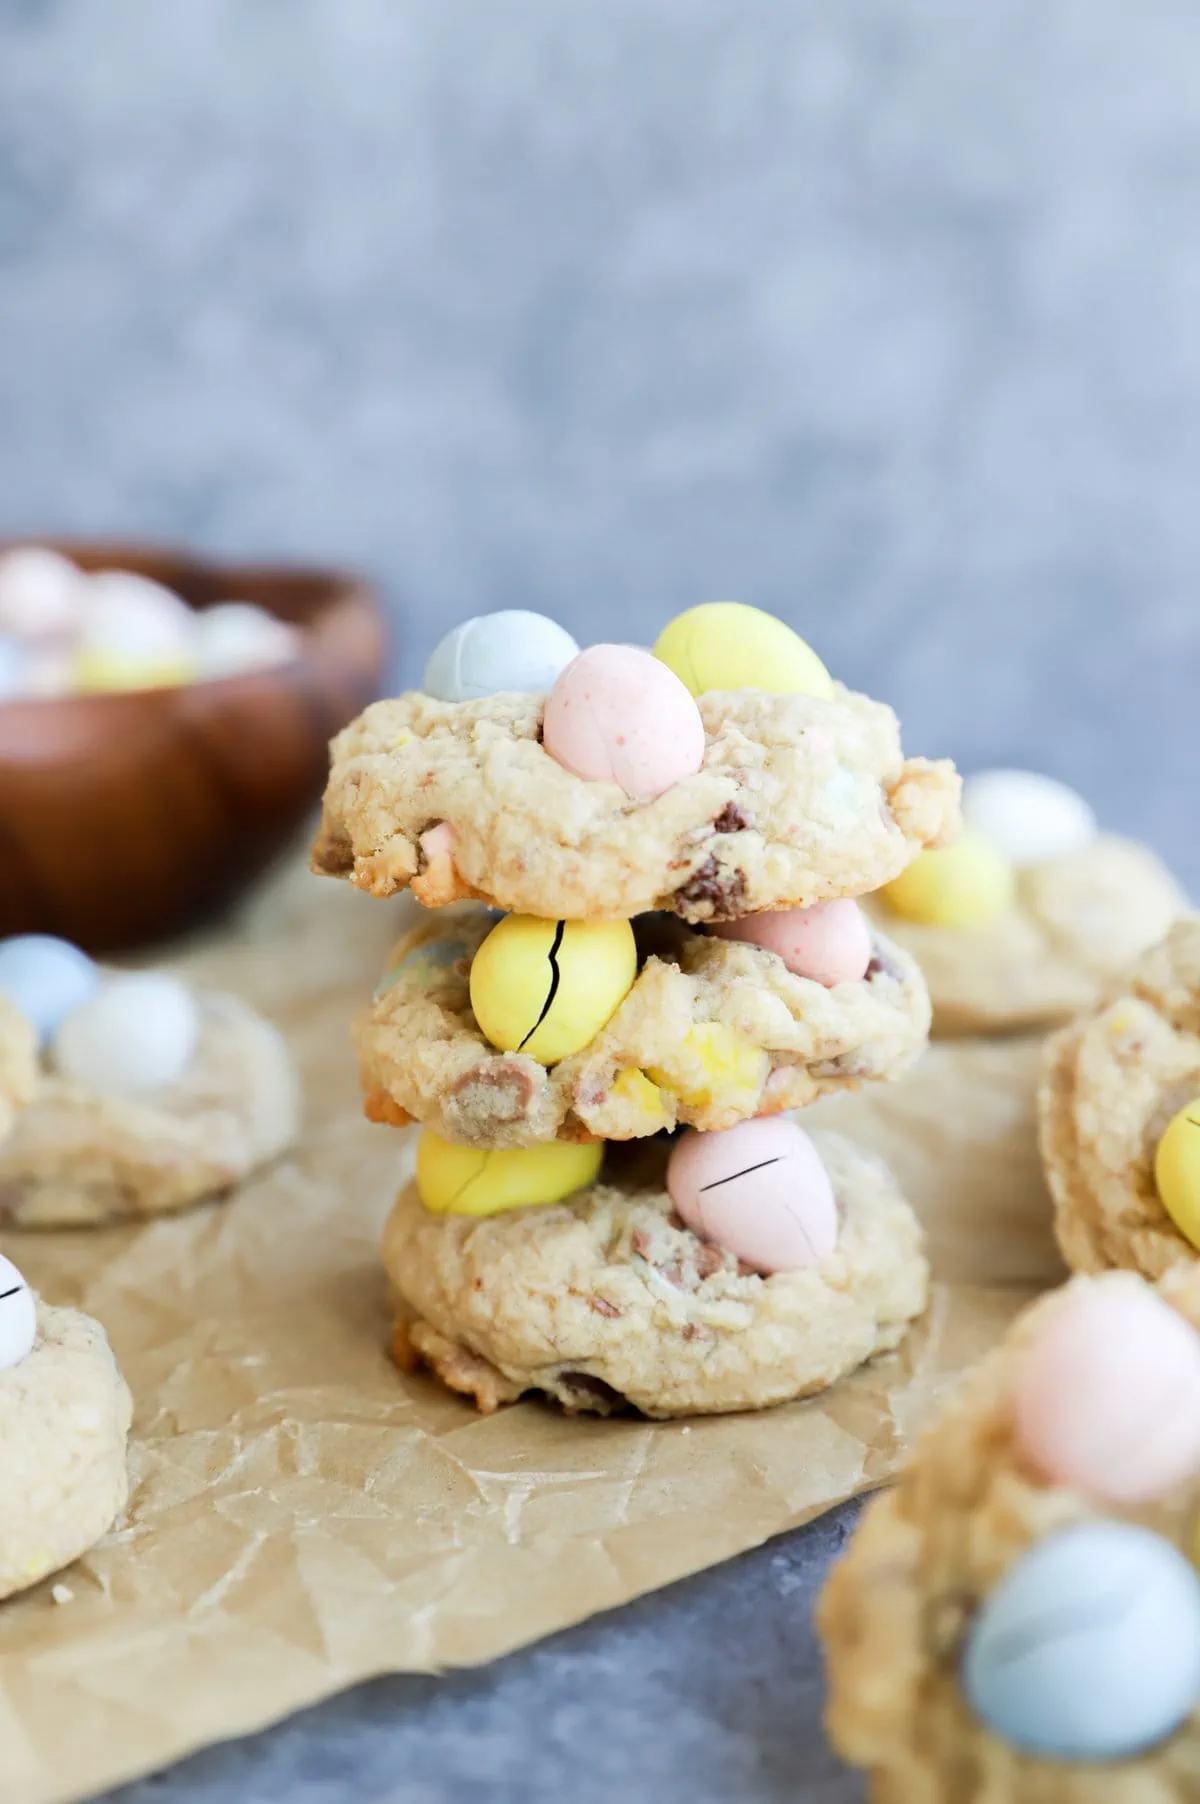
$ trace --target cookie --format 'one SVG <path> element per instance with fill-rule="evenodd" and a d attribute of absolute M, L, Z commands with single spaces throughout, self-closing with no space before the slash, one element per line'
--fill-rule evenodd
<path fill-rule="evenodd" d="M 33 1027 L 16 1007 L 0 992 L 0 1142 L 6 1137 L 13 1125 L 17 1111 L 31 1100 L 37 1080 L 37 1043 Z"/>
<path fill-rule="evenodd" d="M 1198 1254 L 1167 1213 L 1156 1186 L 1155 1159 L 1160 1140 L 1175 1115 L 1200 1092 L 1200 918 L 1181 920 L 1096 1010 L 1050 1037 L 1044 1050 L 1038 1100 L 1040 1146 L 1055 1210 L 1055 1234 L 1070 1267 L 1090 1272 L 1126 1266 L 1154 1279 L 1180 1262 L 1195 1263 Z"/>
<path fill-rule="evenodd" d="M 1063 857 L 1015 871 L 1013 903 L 993 918 L 972 926 L 941 926 L 906 919 L 882 897 L 871 897 L 867 907 L 877 925 L 917 959 L 930 989 L 936 1036 L 1024 1031 L 1055 1024 L 1090 1006 L 1135 958 L 1159 940 L 1189 905 L 1183 891 L 1161 861 L 1145 847 L 1130 840 L 1102 835 Z"/>
<path fill-rule="evenodd" d="M 132 1409 L 131 1400 L 101 1327 L 85 1314 L 37 1303 L 37 1337 L 32 1351 L 19 1363 L 0 1370 L 0 1588 L 0 1599 L 33 1585 L 83 1555 L 112 1527 L 127 1501 L 126 1444 Z"/>
<path fill-rule="evenodd" d="M 545 697 L 501 693 L 465 702 L 441 702 L 419 692 L 375 704 L 333 741 L 331 771 L 312 867 L 382 897 L 409 888 L 430 906 L 472 896 L 504 909 L 549 919 L 624 918 L 661 910 L 698 922 L 864 894 L 897 875 L 921 849 L 953 834 L 958 824 L 959 781 L 950 763 L 903 759 L 896 717 L 889 708 L 835 685 L 832 696 L 713 691 L 698 697 L 706 738 L 700 769 L 649 801 L 633 801 L 615 782 L 581 779 L 553 759 L 539 742 Z"/>
<path fill-rule="evenodd" d="M 1121 1721 L 1128 1708 L 1155 1713 L 1155 1698 L 1132 1675 L 1143 1654 L 1120 1619 L 1135 1614 L 1142 1597 L 1112 1569 L 1112 1550 L 1155 1553 L 1170 1568 L 1195 1627 L 1196 1579 L 1186 1565 L 1200 1507 L 1200 1481 L 1193 1475 L 1136 1504 L 1117 1504 L 1044 1474 L 1020 1436 L 1034 1348 L 1063 1327 L 1067 1308 L 1154 1299 L 1141 1279 L 1121 1273 L 1076 1280 L 1022 1312 L 1003 1343 L 959 1386 L 920 1442 L 895 1488 L 869 1502 L 847 1553 L 835 1569 L 817 1606 L 829 1680 L 827 1727 L 839 1754 L 869 1773 L 872 1804 L 1189 1804 L 1200 1795 L 1200 1695 L 1191 1695 L 1192 1673 L 1167 1674 L 1166 1684 L 1182 1678 L 1184 1702 L 1156 1726 Z M 1106 1474 L 1139 1449 L 1139 1431 L 1087 1393 L 1086 1372 L 1059 1366 L 1056 1381 L 1077 1386 L 1114 1456 L 1098 1468 Z M 1200 1326 L 1200 1280 L 1192 1273 L 1168 1280 L 1163 1294 L 1193 1326 Z M 1088 1545 L 1110 1558 L 1081 1600 L 1063 1603 Z M 1093 1692 L 1081 1696 L 1070 1680 L 1090 1676 Z M 1115 1698 L 1099 1695 L 1105 1677 L 1115 1678 Z"/>
<path fill-rule="evenodd" d="M 383 1257 L 397 1302 L 396 1354 L 402 1365 L 428 1364 L 449 1387 L 469 1395 L 484 1414 L 531 1391 L 555 1398 L 567 1411 L 609 1413 L 629 1407 L 655 1418 L 761 1408 L 816 1393 L 875 1355 L 894 1349 L 925 1305 L 929 1281 L 919 1225 L 882 1163 L 837 1136 L 825 1135 L 818 1146 L 834 1187 L 840 1220 L 837 1249 L 821 1266 L 764 1278 L 740 1268 L 732 1255 L 683 1228 L 663 1187 L 664 1151 L 659 1143 L 638 1153 L 634 1170 L 612 1172 L 562 1205 L 510 1211 L 483 1219 L 428 1213 L 411 1185 L 401 1193 L 384 1231 Z"/>
<path fill-rule="evenodd" d="M 398 1125 L 414 1119 L 456 1142 L 482 1148 L 533 1145 L 552 1138 L 625 1140 L 684 1124 L 715 1131 L 757 1114 L 801 1107 L 825 1093 L 899 1075 L 916 1060 L 928 1033 L 928 1001 L 916 963 L 877 934 L 867 978 L 829 988 L 791 973 L 775 953 L 698 933 L 669 917 L 648 917 L 640 926 L 660 951 L 645 957 L 633 987 L 600 1033 L 583 1050 L 547 1069 L 526 1053 L 497 1051 L 482 1035 L 472 1014 L 468 989 L 471 959 L 495 921 L 489 911 L 468 903 L 426 918 L 397 944 L 373 1004 L 357 1019 L 355 1034 L 369 1118 Z"/>
<path fill-rule="evenodd" d="M 278 1031 L 237 998 L 218 993 L 201 993 L 199 1044 L 180 1080 L 143 1096 L 105 1094 L 46 1071 L 34 1099 L 0 1147 L 0 1220 L 30 1227 L 80 1225 L 159 1215 L 229 1191 L 256 1168 L 279 1155 L 294 1139 L 298 1124 L 298 1092 L 292 1062 Z"/>

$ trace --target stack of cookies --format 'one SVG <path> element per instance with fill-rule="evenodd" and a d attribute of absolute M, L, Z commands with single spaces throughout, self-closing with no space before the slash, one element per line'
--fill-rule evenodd
<path fill-rule="evenodd" d="M 421 1123 L 415 1176 L 390 1215 L 382 1246 L 397 1305 L 396 1355 L 404 1365 L 424 1363 L 486 1410 L 535 1390 L 578 1412 L 635 1407 L 650 1417 L 762 1407 L 815 1392 L 899 1340 L 925 1304 L 928 1276 L 919 1225 L 883 1164 L 834 1134 L 809 1137 L 791 1115 L 824 1094 L 901 1074 L 928 1037 L 929 999 L 916 962 L 873 927 L 857 904 L 958 827 L 958 780 L 950 764 L 904 759 L 892 711 L 835 683 L 810 648 L 779 620 L 737 604 L 708 604 L 673 620 L 651 651 L 621 644 L 580 649 L 557 623 L 523 612 L 480 617 L 454 630 L 433 653 L 422 690 L 371 707 L 336 739 L 313 867 L 384 898 L 409 888 L 420 904 L 356 1030 L 368 1116 L 393 1126 Z"/>

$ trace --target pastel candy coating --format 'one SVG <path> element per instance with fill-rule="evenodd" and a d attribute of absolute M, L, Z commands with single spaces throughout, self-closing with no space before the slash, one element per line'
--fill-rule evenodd
<path fill-rule="evenodd" d="M 483 1151 L 452 1144 L 426 1129 L 419 1138 L 416 1163 L 416 1183 L 422 1205 L 431 1212 L 486 1216 L 517 1208 L 555 1204 L 595 1181 L 602 1163 L 603 1144 L 552 1143 L 526 1148 Z"/>
<path fill-rule="evenodd" d="M 1130 1504 L 1161 1497 L 1200 1470 L 1200 1335 L 1175 1311 L 1148 1289 L 1132 1282 L 1070 1292 L 1024 1355 L 1014 1395 L 1014 1438 L 1023 1455 L 1041 1476 L 1106 1502 Z"/>
<path fill-rule="evenodd" d="M 690 1129 L 675 1143 L 667 1167 L 667 1189 L 681 1218 L 699 1237 L 726 1249 L 763 1275 L 798 1270 L 817 1265 L 834 1253 L 838 1228 L 837 1208 L 829 1177 L 811 1140 L 793 1121 L 778 1117 L 751 1119 L 725 1131 L 705 1134 Z"/>
<path fill-rule="evenodd" d="M 834 687 L 825 666 L 804 640 L 780 619 L 749 605 L 732 602 L 714 602 L 698 605 L 675 617 L 657 638 L 653 654 L 672 669 L 695 697 L 711 690 L 755 689 L 773 693 L 803 693 L 829 699 Z"/>
<path fill-rule="evenodd" d="M 751 943 L 778 955 L 791 972 L 831 987 L 839 983 L 863 979 L 872 958 L 870 932 L 861 910 L 853 899 L 841 899 L 804 908 L 765 912 L 731 921 L 712 924 L 711 931 L 723 938 Z"/>
<path fill-rule="evenodd" d="M 769 1053 L 739 1031 L 718 1020 L 693 1024 L 672 1049 L 669 1062 L 649 1068 L 649 1075 L 656 1084 L 672 1092 L 686 1107 L 708 1107 L 718 1100 L 730 1106 L 753 1106 L 766 1082 L 771 1062 Z"/>
<path fill-rule="evenodd" d="M 167 973 L 143 972 L 110 977 L 90 999 L 62 1021 L 54 1041 L 53 1060 L 62 1077 L 102 1093 L 137 1095 L 157 1091 L 178 1082 L 192 1061 L 199 1035 L 199 1015 L 195 999 L 186 985 Z"/>
<path fill-rule="evenodd" d="M 439 937 L 431 939 L 424 939 L 414 945 L 404 942 L 394 955 L 395 960 L 380 979 L 374 991 L 374 999 L 378 1000 L 389 991 L 406 971 L 415 972 L 422 987 L 428 987 L 438 975 L 461 961 L 465 963 L 470 956 L 467 943 L 461 939 Z"/>
<path fill-rule="evenodd" d="M 97 967 L 83 951 L 66 941 L 51 936 L 25 935 L 0 941 L 0 989 L 33 1025 L 43 1046 L 49 1042 L 63 1019 L 97 992 L 101 979 Z"/>
<path fill-rule="evenodd" d="M 891 908 L 905 918 L 923 924 L 952 928 L 978 926 L 995 919 L 1011 907 L 1015 896 L 1015 875 L 1009 861 L 992 842 L 973 830 L 964 830 L 950 846 L 924 851 L 897 877 L 878 891 Z"/>
<path fill-rule="evenodd" d="M 553 1065 L 589 1044 L 606 1024 L 632 987 L 638 969 L 634 934 L 628 921 L 549 921 L 530 916 L 509 915 L 493 928 L 477 950 L 470 972 L 470 1002 L 480 1029 L 493 1046 L 505 1051 L 522 1051 L 546 1066 Z"/>
<path fill-rule="evenodd" d="M 531 611 L 507 610 L 475 617 L 453 628 L 436 646 L 426 668 L 423 685 L 426 692 L 439 700 L 459 702 L 503 692 L 542 693 L 549 690 L 563 669 L 578 655 L 580 647 L 568 632 L 554 620 Z"/>
<path fill-rule="evenodd" d="M 163 662 L 191 654 L 196 631 L 196 616 L 175 593 L 163 585 L 132 572 L 109 570 L 96 573 L 88 583 L 86 605 L 81 619 L 79 639 L 82 648 L 142 662 Z"/>
<path fill-rule="evenodd" d="M 1027 1752 L 1062 1761 L 1118 1761 L 1153 1747 L 1174 1733 L 1200 1701 L 1200 1578 L 1171 1543 L 1141 1527 L 1113 1521 L 1093 1521 L 1064 1528 L 1031 1548 L 1007 1571 L 979 1611 L 969 1634 L 962 1666 L 962 1684 L 972 1710 L 998 1737 Z"/>
<path fill-rule="evenodd" d="M 558 677 L 547 700 L 542 724 L 545 751 L 566 769 L 589 781 L 615 781 L 633 800 L 649 801 L 700 769 L 705 751 L 705 731 L 696 703 L 679 678 L 654 656 L 630 645 L 597 645 L 580 654 Z"/>
<path fill-rule="evenodd" d="M 80 692 L 91 693 L 119 692 L 180 686 L 191 681 L 198 672 L 189 658 L 143 658 L 137 655 L 109 654 L 94 650 L 79 649 L 72 660 L 71 673 L 73 687 Z"/>
<path fill-rule="evenodd" d="M 218 604 L 198 613 L 195 618 L 195 648 L 198 673 L 205 678 L 219 678 L 282 665 L 296 659 L 302 640 L 296 629 L 252 603 L 232 601 Z"/>
<path fill-rule="evenodd" d="M 0 632 L 9 632 L 25 640 L 53 639 L 73 633 L 78 622 L 86 577 L 74 564 L 56 552 L 38 547 L 22 547 L 0 555 Z"/>
<path fill-rule="evenodd" d="M 985 835 L 1019 870 L 1078 852 L 1097 835 L 1096 815 L 1084 798 L 1064 783 L 1039 773 L 1020 770 L 996 769 L 969 776 L 964 783 L 962 801 L 963 816 L 967 826 Z"/>
<path fill-rule="evenodd" d="M 1160 1200 L 1177 1229 L 1192 1246 L 1200 1250 L 1200 1096 L 1188 1102 L 1172 1119 L 1158 1144 L 1155 1157 L 1155 1181 Z"/>
<path fill-rule="evenodd" d="M 18 1269 L 5 1257 L 0 1254 L 0 1371 L 16 1366 L 31 1352 L 36 1340 L 36 1306 L 33 1294 Z"/>

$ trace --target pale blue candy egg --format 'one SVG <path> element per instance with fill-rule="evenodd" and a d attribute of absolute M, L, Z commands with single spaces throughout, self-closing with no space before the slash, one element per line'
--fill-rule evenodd
<path fill-rule="evenodd" d="M 510 610 L 472 618 L 453 629 L 438 643 L 428 663 L 423 685 L 426 692 L 442 701 L 465 701 L 503 692 L 542 693 L 550 690 L 561 671 L 578 655 L 580 648 L 568 632 L 553 620 L 533 612 Z"/>
<path fill-rule="evenodd" d="M 440 972 L 450 968 L 459 961 L 469 961 L 470 952 L 466 942 L 455 937 L 422 942 L 402 956 L 399 961 L 385 972 L 374 990 L 374 1000 L 378 1001 L 391 989 L 406 971 L 416 972 L 421 988 L 428 988 Z"/>
<path fill-rule="evenodd" d="M 1175 1732 L 1200 1701 L 1200 1578 L 1183 1555 L 1162 1537 L 1130 1524 L 1097 1521 L 1066 1527 L 1032 1548 L 1013 1565 L 984 1603 L 972 1627 L 962 1667 L 963 1686 L 972 1709 L 996 1735 L 1026 1752 L 1065 1761 L 1114 1761 L 1129 1758 L 1158 1744 Z"/>
<path fill-rule="evenodd" d="M 62 939 L 41 935 L 24 935 L 0 941 L 0 991 L 9 997 L 34 1026 L 43 1045 L 53 1037 L 64 1018 L 89 999 L 99 987 L 100 973 L 90 958 L 78 948 Z"/>
<path fill-rule="evenodd" d="M 0 702 L 14 699 L 25 691 L 28 658 L 25 649 L 15 637 L 0 632 Z"/>

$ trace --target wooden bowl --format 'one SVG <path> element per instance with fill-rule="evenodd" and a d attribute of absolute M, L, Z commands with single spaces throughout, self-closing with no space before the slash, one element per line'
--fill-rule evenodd
<path fill-rule="evenodd" d="M 288 844 L 319 797 L 327 774 L 329 738 L 380 692 L 387 661 L 387 637 L 380 607 L 368 586 L 350 574 L 312 569 L 211 564 L 170 550 L 128 544 L 42 540 L 85 569 L 126 569 L 160 580 L 198 610 L 227 598 L 254 602 L 303 631 L 302 653 L 286 665 L 183 687 L 0 703 L 0 937 L 34 931 L 59 935 L 99 954 L 130 949 L 178 932 L 231 900 Z"/>

